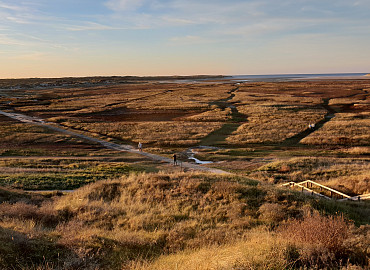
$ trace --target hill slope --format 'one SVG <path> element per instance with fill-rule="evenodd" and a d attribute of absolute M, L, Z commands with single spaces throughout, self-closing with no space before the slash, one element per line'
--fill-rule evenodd
<path fill-rule="evenodd" d="M 305 197 L 301 194 L 279 189 L 240 176 L 191 173 L 167 174 L 166 173 L 133 175 L 116 180 L 102 181 L 81 188 L 70 194 L 47 201 L 40 205 L 24 201 L 17 194 L 18 201 L 1 203 L 0 240 L 4 244 L 0 250 L 0 264 L 2 268 L 27 269 L 31 267 L 43 269 L 172 269 L 179 264 L 188 269 L 212 269 L 283 268 L 290 266 L 300 266 L 339 267 L 340 262 L 349 262 L 364 268 L 368 266 L 369 252 L 365 247 L 369 230 L 368 225 L 357 228 L 341 217 L 324 217 L 317 213 L 333 214 L 339 210 L 359 223 L 369 223 L 369 207 L 365 205 L 360 210 L 356 205 L 322 201 L 318 199 Z M 330 244 L 333 239 L 337 239 L 334 246 Z M 192 265 L 192 258 L 199 258 Z M 207 259 L 213 257 L 213 263 Z M 306 236 L 312 234 L 320 237 Z"/>

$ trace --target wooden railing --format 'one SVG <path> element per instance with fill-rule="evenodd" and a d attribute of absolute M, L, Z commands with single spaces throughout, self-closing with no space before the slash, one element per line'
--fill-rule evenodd
<path fill-rule="evenodd" d="M 286 183 L 281 186 L 288 186 L 291 188 L 296 188 L 300 189 L 303 193 L 319 196 L 326 199 L 347 200 L 356 200 L 358 201 L 363 200 L 370 199 L 370 194 L 366 194 L 355 196 L 350 196 L 341 192 L 321 184 L 315 182 L 310 180 L 305 180 L 307 181 L 299 182 L 300 183 L 292 182 Z M 327 194 L 326 195 L 322 194 L 322 193 L 326 192 Z M 315 190 L 319 189 L 319 192 Z"/>

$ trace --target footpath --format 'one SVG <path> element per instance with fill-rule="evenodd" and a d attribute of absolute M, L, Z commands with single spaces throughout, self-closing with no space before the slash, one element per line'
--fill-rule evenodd
<path fill-rule="evenodd" d="M 158 155 L 138 150 L 130 145 L 123 145 L 111 142 L 96 138 L 90 136 L 66 129 L 61 126 L 54 123 L 50 123 L 40 118 L 28 116 L 23 114 L 6 112 L 0 110 L 0 114 L 1 114 L 10 118 L 15 119 L 21 122 L 26 123 L 32 124 L 48 128 L 55 131 L 84 139 L 84 140 L 100 144 L 105 147 L 113 150 L 133 153 L 141 155 L 153 160 L 166 163 L 173 163 L 172 159 L 168 158 Z M 218 174 L 229 174 L 231 173 L 218 169 L 205 167 L 195 164 L 187 162 L 182 162 L 181 165 L 184 168 L 196 171 L 200 171 Z"/>

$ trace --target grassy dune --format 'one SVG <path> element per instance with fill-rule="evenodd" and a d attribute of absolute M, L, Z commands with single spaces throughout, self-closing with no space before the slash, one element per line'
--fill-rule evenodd
<path fill-rule="evenodd" d="M 307 180 L 312 180 L 336 189 L 350 195 L 358 195 L 370 193 L 370 184 L 369 180 L 370 163 L 368 158 L 345 158 L 311 157 L 297 157 L 286 160 L 273 162 L 266 165 L 262 166 L 250 174 L 250 176 L 255 178 L 273 183 L 295 182 L 299 182 Z"/>
<path fill-rule="evenodd" d="M 366 248 L 370 226 L 355 227 L 352 223 L 368 223 L 370 207 L 366 204 L 361 210 L 350 204 L 339 204 L 306 197 L 288 190 L 280 190 L 243 177 L 193 173 L 128 175 L 116 180 L 98 182 L 88 185 L 62 197 L 52 197 L 44 195 L 32 195 L 1 189 L 1 200 L 0 239 L 3 244 L 0 249 L 0 264 L 1 268 L 27 269 L 177 269 L 216 269 L 280 269 L 292 267 L 325 267 L 336 268 L 341 266 L 356 265 L 357 269 L 366 269 L 369 265 L 369 252 Z M 342 212 L 344 216 L 332 216 Z"/>

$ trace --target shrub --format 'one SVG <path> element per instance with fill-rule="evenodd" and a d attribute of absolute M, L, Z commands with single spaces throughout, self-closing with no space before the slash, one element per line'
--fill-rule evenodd
<path fill-rule="evenodd" d="M 273 224 L 275 224 L 283 220 L 286 216 L 286 212 L 281 204 L 273 203 L 266 203 L 262 205 L 261 205 L 259 209 L 260 218 L 262 219 L 266 222 Z"/>
<path fill-rule="evenodd" d="M 287 249 L 287 257 L 298 257 L 297 263 L 303 265 L 322 268 L 323 267 L 337 267 L 346 262 L 350 259 L 350 251 L 344 242 L 350 237 L 350 223 L 343 218 L 343 216 L 334 216 L 326 217 L 315 213 L 307 215 L 301 220 L 296 219 L 288 221 L 280 230 L 280 232 L 285 239 L 289 242 L 289 253 Z M 292 254 L 297 254 L 298 251 L 299 256 L 292 256 Z"/>

